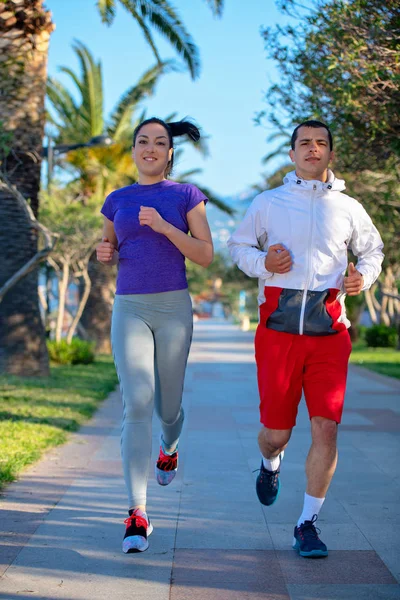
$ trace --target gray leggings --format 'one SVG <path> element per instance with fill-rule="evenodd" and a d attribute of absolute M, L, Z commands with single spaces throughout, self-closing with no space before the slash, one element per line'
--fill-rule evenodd
<path fill-rule="evenodd" d="M 147 483 L 150 465 L 152 440 L 152 418 L 154 407 L 161 422 L 162 434 L 166 446 L 172 446 L 177 442 L 183 426 L 184 414 L 181 406 L 185 371 L 192 335 L 193 321 L 191 300 L 187 289 L 177 291 L 149 294 L 119 295 L 115 297 L 112 319 L 111 336 L 114 359 L 119 379 L 123 405 L 123 418 L 121 440 L 121 450 L 125 482 L 128 490 L 129 508 L 139 505 L 146 505 Z"/>

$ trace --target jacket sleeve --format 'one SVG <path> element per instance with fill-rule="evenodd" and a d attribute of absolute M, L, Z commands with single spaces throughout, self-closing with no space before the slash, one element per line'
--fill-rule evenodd
<path fill-rule="evenodd" d="M 229 239 L 227 243 L 232 259 L 245 274 L 251 277 L 257 277 L 263 279 L 268 279 L 274 275 L 265 269 L 265 257 L 268 254 L 260 249 L 260 238 L 266 236 L 266 225 L 263 221 L 263 215 L 260 209 L 260 196 L 257 196 L 247 211 L 243 220 Z"/>
<path fill-rule="evenodd" d="M 363 275 L 364 281 L 363 290 L 369 289 L 378 277 L 380 273 L 384 255 L 382 251 L 383 247 L 383 243 L 379 233 L 368 214 L 361 204 L 357 203 L 357 208 L 354 221 L 354 227 L 352 237 L 350 241 L 350 247 L 353 253 L 358 259 L 356 267 L 359 272 Z"/>

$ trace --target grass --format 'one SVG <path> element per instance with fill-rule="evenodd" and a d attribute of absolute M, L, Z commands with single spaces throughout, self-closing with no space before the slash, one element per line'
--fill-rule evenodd
<path fill-rule="evenodd" d="M 106 356 L 98 356 L 93 364 L 85 365 L 63 366 L 57 365 L 51 367 L 51 374 L 49 378 L 24 378 L 12 376 L 0 376 L 0 488 L 6 483 L 13 481 L 21 470 L 38 459 L 46 449 L 64 443 L 69 433 L 75 431 L 91 417 L 101 402 L 116 387 L 117 379 L 112 357 Z"/>
<path fill-rule="evenodd" d="M 350 359 L 350 363 L 361 366 L 378 373 L 400 379 L 400 351 L 393 348 L 371 348 L 367 347 L 364 341 L 358 341 L 353 344 L 353 350 Z"/>

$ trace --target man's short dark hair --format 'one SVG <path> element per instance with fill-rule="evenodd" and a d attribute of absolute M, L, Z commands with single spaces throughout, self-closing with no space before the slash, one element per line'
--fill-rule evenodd
<path fill-rule="evenodd" d="M 329 139 L 330 151 L 334 150 L 333 149 L 333 140 L 331 132 L 329 128 L 326 124 L 316 120 L 307 120 L 298 125 L 294 130 L 291 139 L 291 147 L 293 151 L 295 148 L 295 142 L 297 138 L 298 131 L 300 127 L 323 128 L 327 130 Z"/>

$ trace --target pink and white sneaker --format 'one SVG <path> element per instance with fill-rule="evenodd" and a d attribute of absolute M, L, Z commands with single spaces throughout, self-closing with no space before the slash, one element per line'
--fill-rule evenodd
<path fill-rule="evenodd" d="M 153 532 L 153 527 L 145 512 L 144 514 L 140 509 L 135 509 L 128 518 L 124 520 L 126 527 L 122 548 L 124 553 L 142 552 L 148 549 L 149 545 L 147 537 Z"/>
<path fill-rule="evenodd" d="M 170 484 L 175 477 L 177 472 L 178 466 L 178 453 L 177 449 L 173 454 L 165 454 L 161 443 L 160 448 L 159 456 L 155 466 L 155 473 L 156 479 L 159 484 L 163 486 Z"/>

